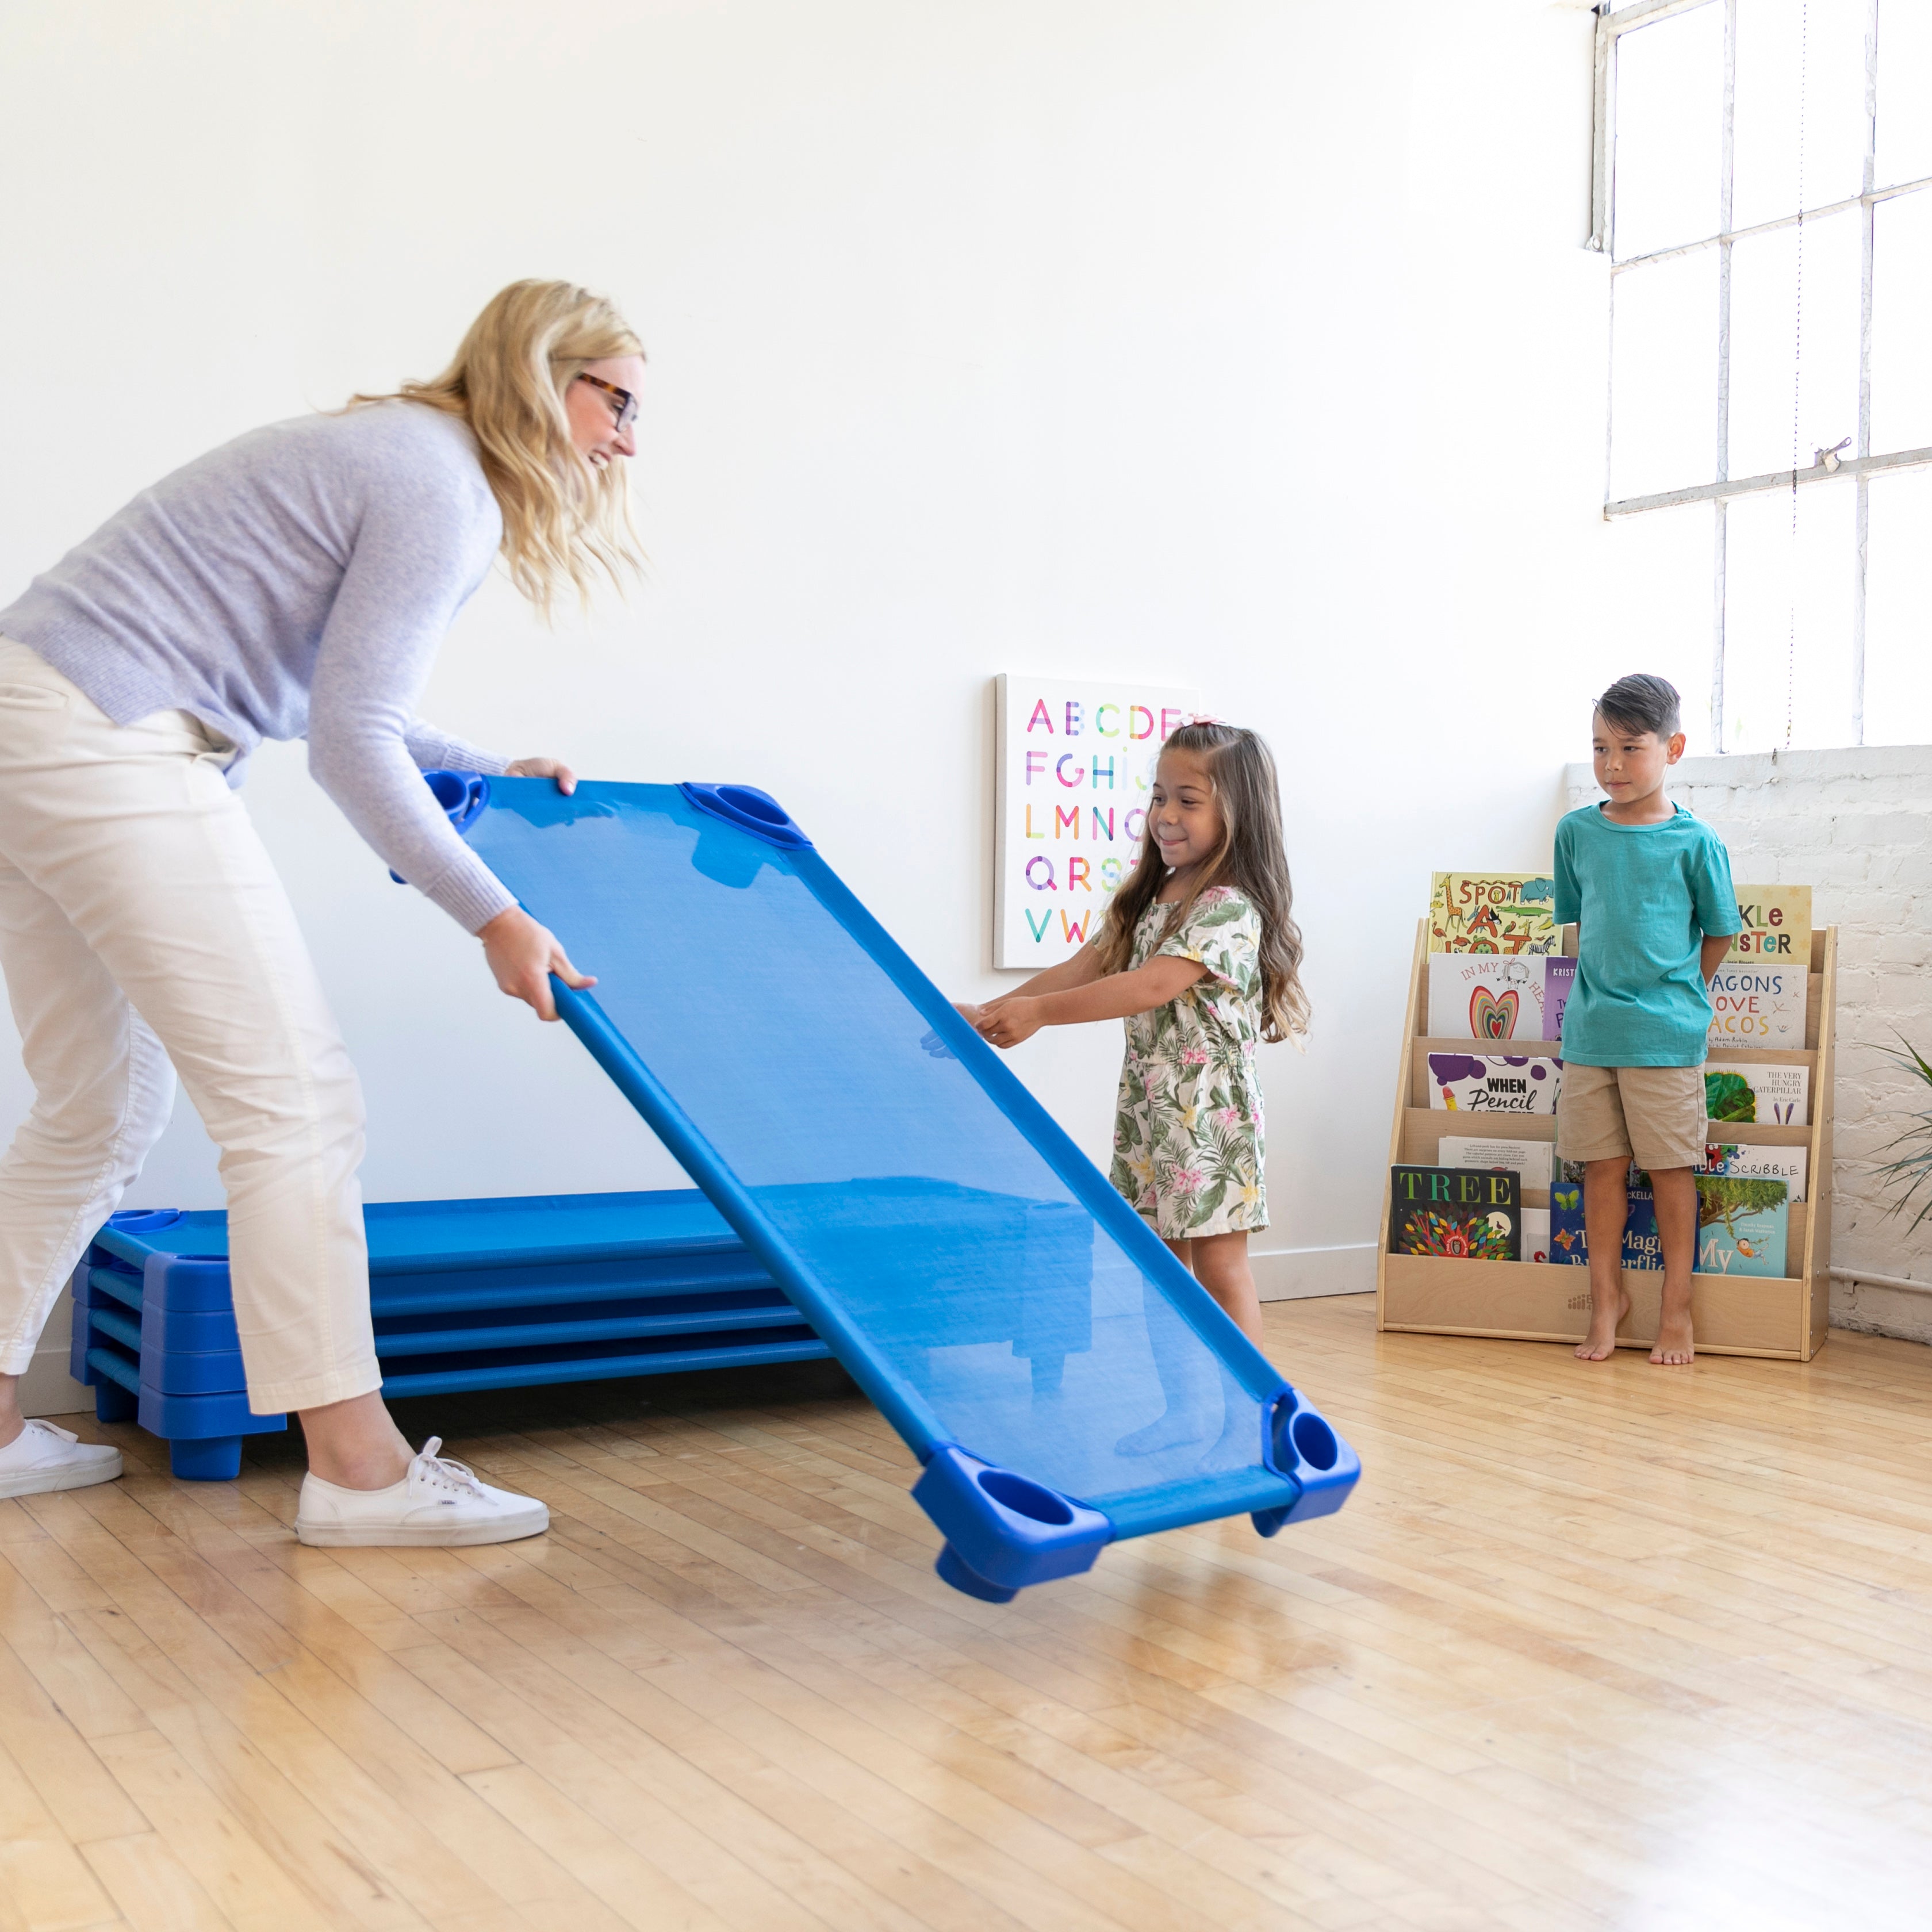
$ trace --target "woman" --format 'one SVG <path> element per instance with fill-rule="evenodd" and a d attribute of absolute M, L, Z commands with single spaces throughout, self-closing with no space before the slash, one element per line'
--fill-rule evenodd
<path fill-rule="evenodd" d="M 485 1486 L 430 1444 L 413 1456 L 378 1394 L 358 1172 L 364 1145 L 361 1092 L 282 886 L 232 787 L 260 740 L 308 738 L 310 770 L 379 856 L 480 939 L 499 987 L 554 1020 L 548 976 L 590 985 L 452 830 L 417 774 L 434 766 L 575 779 L 550 758 L 504 761 L 418 722 L 412 710 L 447 628 L 501 550 L 518 587 L 546 610 L 556 590 L 634 564 L 620 460 L 629 458 L 644 361 L 639 341 L 609 303 L 565 283 L 519 282 L 490 302 L 440 378 L 244 435 L 146 490 L 0 614 L 0 962 L 38 1098 L 0 1166 L 0 1496 L 83 1486 L 119 1474 L 120 1454 L 19 1415 L 16 1389 L 56 1297 L 94 1231 L 116 1207 L 170 1118 L 177 1070 L 222 1154 L 236 1310 L 252 1409 L 299 1414 L 309 1454 L 296 1530 L 305 1543 L 448 1544 L 505 1541 L 547 1527 L 543 1504 Z"/>

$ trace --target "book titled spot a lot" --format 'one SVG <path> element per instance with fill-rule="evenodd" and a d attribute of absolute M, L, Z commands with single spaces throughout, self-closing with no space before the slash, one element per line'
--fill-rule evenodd
<path fill-rule="evenodd" d="M 1390 1253 L 1443 1258 L 1517 1261 L 1521 1255 L 1522 1223 L 1518 1178 L 1513 1172 L 1396 1164 L 1392 1168 L 1389 1240 Z"/>

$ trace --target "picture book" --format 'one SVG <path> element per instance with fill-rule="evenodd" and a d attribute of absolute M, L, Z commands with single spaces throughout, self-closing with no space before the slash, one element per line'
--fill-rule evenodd
<path fill-rule="evenodd" d="M 1550 1228 L 1548 1251 L 1550 1261 L 1557 1264 L 1587 1266 L 1588 1258 L 1581 1177 L 1566 1175 L 1552 1184 L 1550 1195 Z M 1648 1185 L 1632 1184 L 1628 1186 L 1628 1207 L 1624 1229 L 1622 1267 L 1628 1269 L 1660 1268 L 1662 1264 L 1653 1197 Z"/>
<path fill-rule="evenodd" d="M 1553 1115 L 1561 1078 L 1562 1060 L 1552 1056 L 1480 1056 L 1450 1052 L 1432 1052 L 1427 1055 L 1432 1108 L 1474 1113 Z"/>
<path fill-rule="evenodd" d="M 1802 1202 L 1805 1197 L 1808 1156 L 1805 1148 L 1747 1147 L 1735 1144 L 1714 1143 L 1706 1145 L 1705 1160 L 1700 1172 L 1712 1174 L 1781 1180 L 1786 1184 L 1790 1202 Z"/>
<path fill-rule="evenodd" d="M 1696 1271 L 1723 1274 L 1781 1276 L 1785 1271 L 1789 1208 L 1785 1182 L 1776 1179 L 1700 1174 L 1697 1180 L 1700 1216 Z M 1556 1263 L 1587 1266 L 1588 1257 L 1582 1180 L 1564 1175 L 1551 1188 L 1550 1259 Z M 1647 1182 L 1629 1185 L 1622 1265 L 1628 1269 L 1661 1269 L 1663 1264 L 1653 1192 Z"/>
<path fill-rule="evenodd" d="M 1543 1263 L 1550 1260 L 1550 1210 L 1526 1207 L 1521 1210 L 1522 1227 L 1520 1258 L 1524 1262 Z"/>
<path fill-rule="evenodd" d="M 1498 1139 L 1444 1134 L 1438 1141 L 1436 1158 L 1442 1166 L 1482 1169 L 1499 1168 L 1516 1172 L 1522 1188 L 1546 1188 L 1551 1184 L 1553 1144 L 1549 1142 Z"/>
<path fill-rule="evenodd" d="M 1805 1046 L 1808 970 L 1801 965 L 1767 964 L 1730 958 L 1720 965 L 1709 982 L 1714 1014 L 1708 1034 L 1708 1051 L 1714 1054 L 1736 1047 L 1803 1048 Z"/>
<path fill-rule="evenodd" d="M 1708 1061 L 1705 1069 L 1707 1116 L 1714 1124 L 1808 1125 L 1809 1068 L 1802 1065 L 1732 1065 Z"/>
<path fill-rule="evenodd" d="M 1697 1180 L 1700 1213 L 1696 1271 L 1711 1274 L 1783 1276 L 1786 1271 L 1789 1208 L 1786 1183 L 1778 1178 L 1699 1175 Z"/>
<path fill-rule="evenodd" d="M 1516 1261 L 1522 1253 L 1520 1191 L 1515 1175 L 1504 1172 L 1418 1165 L 1399 1165 L 1392 1168 L 1389 1249 L 1391 1254 L 1426 1256 L 1436 1258 Z"/>
<path fill-rule="evenodd" d="M 1544 1003 L 1544 1040 L 1550 1042 L 1561 1041 L 1564 1010 L 1574 986 L 1577 964 L 1576 958 L 1554 953 L 1545 960 L 1546 977 Z"/>
<path fill-rule="evenodd" d="M 1430 952 L 1546 955 L 1557 951 L 1561 935 L 1553 918 L 1554 880 L 1547 874 L 1448 872 L 1433 874 L 1429 927 Z"/>
<path fill-rule="evenodd" d="M 1558 1037 L 1562 1008 L 1574 978 L 1576 962 L 1560 956 L 1522 956 L 1444 952 L 1432 955 L 1429 962 L 1428 1034 L 1433 1038 L 1551 1040 Z"/>
<path fill-rule="evenodd" d="M 1811 956 L 1812 890 L 1809 886 L 1757 886 L 1739 884 L 1735 887 L 1743 928 L 1734 938 L 1728 962 L 1790 964 L 1808 970 Z"/>

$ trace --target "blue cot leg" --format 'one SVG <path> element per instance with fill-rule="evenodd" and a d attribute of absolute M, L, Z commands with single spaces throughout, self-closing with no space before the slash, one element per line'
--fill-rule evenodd
<path fill-rule="evenodd" d="M 170 1474 L 178 1480 L 231 1481 L 239 1474 L 242 1439 L 238 1436 L 221 1438 L 172 1439 L 169 1444 Z"/>
<path fill-rule="evenodd" d="M 135 1420 L 138 1409 L 138 1396 L 117 1384 L 104 1379 L 95 1385 L 97 1420 L 104 1424 Z"/>

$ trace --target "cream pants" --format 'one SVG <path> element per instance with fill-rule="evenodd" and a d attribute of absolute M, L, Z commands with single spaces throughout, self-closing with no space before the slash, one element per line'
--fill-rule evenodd
<path fill-rule="evenodd" d="M 301 1410 L 377 1389 L 358 1173 L 364 1143 L 360 1088 L 280 880 L 225 773 L 233 749 L 182 710 L 118 727 L 74 686 L 24 646 L 0 638 L 0 964 L 37 1100 L 0 1163 L 0 1374 L 25 1370 L 54 1301 L 94 1232 L 116 1205 L 169 1120 L 178 1072 L 221 1155 L 235 1304 L 251 1408 L 257 1413 Z"/>

